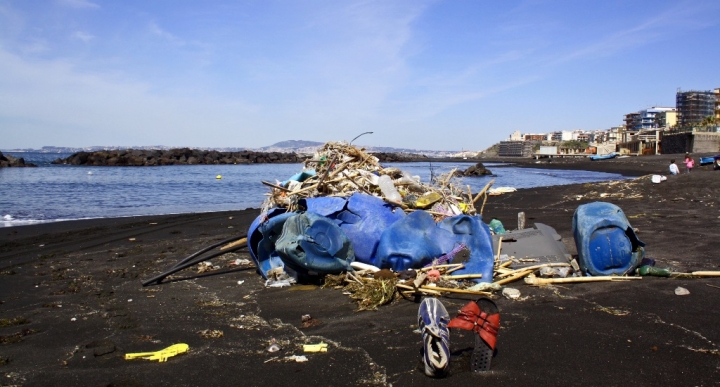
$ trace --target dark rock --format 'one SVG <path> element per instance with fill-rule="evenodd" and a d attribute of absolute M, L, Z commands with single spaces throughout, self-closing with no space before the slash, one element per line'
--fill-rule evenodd
<path fill-rule="evenodd" d="M 491 171 L 485 168 L 485 167 L 480 161 L 475 165 L 470 167 L 464 171 L 458 171 L 459 175 L 467 177 L 477 176 L 492 175 Z"/>
<path fill-rule="evenodd" d="M 0 151 L 0 167 L 37 167 L 37 165 L 30 163 L 25 163 L 24 158 L 17 158 L 8 155 L 4 155 Z"/>
<path fill-rule="evenodd" d="M 170 165 L 201 165 L 268 163 L 298 163 L 302 161 L 298 155 L 293 153 L 244 151 L 240 152 L 225 152 L 202 150 L 194 150 L 186 148 L 166 150 L 127 150 L 119 151 L 115 150 L 91 152 L 79 152 L 64 159 L 56 159 L 53 164 L 87 165 L 94 166 L 147 166 Z M 0 163 L 5 162 L 0 159 Z"/>

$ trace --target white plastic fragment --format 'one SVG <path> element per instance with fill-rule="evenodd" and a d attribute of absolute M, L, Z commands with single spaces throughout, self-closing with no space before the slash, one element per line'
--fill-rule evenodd
<path fill-rule="evenodd" d="M 294 361 L 299 363 L 308 361 L 308 359 L 306 356 L 302 355 L 292 355 L 284 358 L 289 361 Z"/>
<path fill-rule="evenodd" d="M 690 293 L 688 289 L 681 287 L 677 287 L 675 290 L 675 294 L 680 296 L 685 295 L 689 295 Z"/>
<path fill-rule="evenodd" d="M 521 294 L 521 293 L 518 289 L 507 287 L 505 287 L 502 292 L 502 295 L 507 298 L 510 299 L 514 300 L 520 298 Z"/>

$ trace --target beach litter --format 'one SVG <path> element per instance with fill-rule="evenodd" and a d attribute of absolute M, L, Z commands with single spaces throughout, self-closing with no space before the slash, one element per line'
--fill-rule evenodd
<path fill-rule="evenodd" d="M 136 359 L 153 360 L 157 360 L 160 362 L 166 362 L 169 357 L 172 357 L 183 353 L 187 353 L 189 349 L 189 345 L 182 343 L 178 344 L 175 344 L 164 349 L 157 351 L 153 352 L 133 353 L 129 353 L 125 354 L 125 359 L 128 360 Z"/>
<path fill-rule="evenodd" d="M 326 284 L 337 286 L 338 279 L 350 286 L 348 292 L 367 300 L 360 309 L 373 309 L 392 300 L 398 278 L 370 279 L 363 275 L 383 269 L 396 273 L 453 260 L 464 264 L 455 266 L 455 276 L 462 275 L 467 277 L 445 278 L 452 281 L 463 280 L 473 283 L 492 281 L 494 256 L 490 229 L 483 222 L 474 204 L 482 198 L 486 201 L 491 182 L 477 195 L 455 184 L 454 171 L 425 184 L 418 177 L 396 168 L 386 168 L 380 165 L 377 158 L 356 147 L 340 142 L 328 142 L 305 162 L 303 170 L 284 181 L 261 182 L 271 189 L 262 205 L 262 212 L 249 228 L 248 247 L 261 275 L 269 280 L 278 269 L 299 281 L 315 276 L 325 276 Z M 428 270 L 425 276 L 439 288 L 442 272 Z"/>

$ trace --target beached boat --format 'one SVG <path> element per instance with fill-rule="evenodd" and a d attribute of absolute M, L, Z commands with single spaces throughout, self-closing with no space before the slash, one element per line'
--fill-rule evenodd
<path fill-rule="evenodd" d="M 719 156 L 701 157 L 700 160 L 700 165 L 706 165 L 714 163 L 715 159 L 719 157 L 720 157 L 720 154 Z"/>
<path fill-rule="evenodd" d="M 600 160 L 611 159 L 617 156 L 617 154 L 613 152 L 605 155 L 596 155 L 590 156 L 588 157 L 592 160 Z"/>

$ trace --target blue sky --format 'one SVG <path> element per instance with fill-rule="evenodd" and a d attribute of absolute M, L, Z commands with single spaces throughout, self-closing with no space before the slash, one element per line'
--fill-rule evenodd
<path fill-rule="evenodd" d="M 352 1 L 330 0 L 326 1 L 44 0 L 0 0 L 0 149 L 37 148 L 42 146 L 151 145 L 202 147 L 261 147 L 285 140 L 348 141 L 362 132 L 373 131 L 360 144 L 439 150 L 482 150 L 517 131 L 538 133 L 556 130 L 603 129 L 622 124 L 623 114 L 654 106 L 674 106 L 676 90 L 709 90 L 720 86 L 720 1 L 511 1 Z"/>

